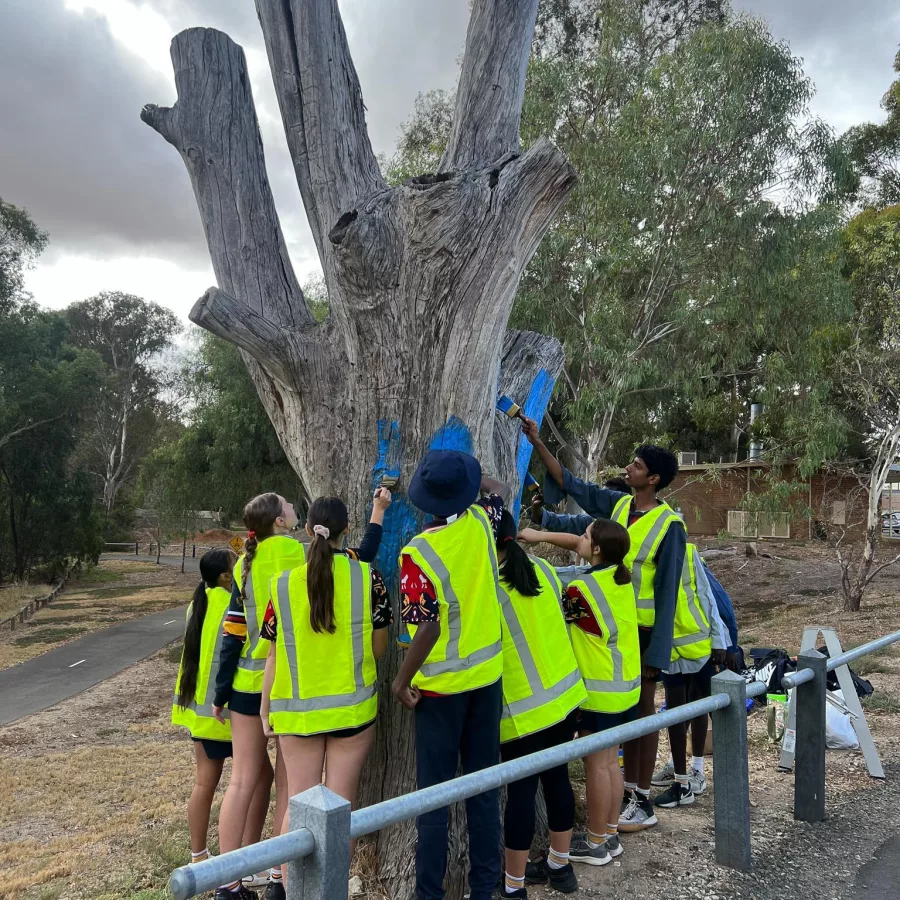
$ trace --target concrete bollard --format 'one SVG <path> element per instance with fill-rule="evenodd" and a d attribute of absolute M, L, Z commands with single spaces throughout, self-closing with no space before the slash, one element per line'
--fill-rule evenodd
<path fill-rule="evenodd" d="M 795 688 L 792 703 L 796 703 L 796 744 L 794 774 L 794 818 L 799 821 L 818 822 L 825 819 L 825 758 L 826 744 L 825 735 L 827 658 L 814 649 L 805 651 L 798 656 L 798 670 L 808 668 L 814 671 L 813 679 Z"/>
<path fill-rule="evenodd" d="M 289 821 L 291 830 L 308 829 L 314 837 L 315 849 L 309 856 L 289 863 L 286 867 L 286 891 L 288 900 L 347 900 L 349 879 L 351 803 L 320 784 L 289 800 Z"/>
<path fill-rule="evenodd" d="M 716 862 L 743 872 L 751 868 L 749 788 L 746 697 L 746 680 L 731 671 L 726 671 L 712 678 L 712 694 L 726 693 L 730 701 L 728 707 L 712 712 L 713 730 L 713 753 L 715 784 L 714 804 L 715 822 L 715 848 Z"/>

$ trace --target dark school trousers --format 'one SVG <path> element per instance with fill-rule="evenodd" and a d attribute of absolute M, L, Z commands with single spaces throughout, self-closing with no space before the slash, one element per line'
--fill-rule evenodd
<path fill-rule="evenodd" d="M 415 710 L 415 730 L 418 788 L 422 789 L 455 778 L 460 760 L 464 775 L 499 763 L 499 729 L 502 701 L 502 684 L 499 680 L 494 684 L 468 692 L 437 697 L 422 696 Z M 471 900 L 490 900 L 501 875 L 499 797 L 497 789 L 466 799 L 470 865 L 469 882 Z M 448 853 L 448 809 L 444 807 L 417 818 L 416 879 L 416 900 L 443 900 Z"/>

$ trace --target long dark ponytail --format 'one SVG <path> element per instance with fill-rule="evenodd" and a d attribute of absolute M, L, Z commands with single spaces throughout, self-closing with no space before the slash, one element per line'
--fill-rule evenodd
<path fill-rule="evenodd" d="M 313 539 L 307 554 L 307 589 L 310 606 L 310 625 L 315 633 L 334 633 L 336 626 L 334 619 L 334 593 L 333 552 L 328 540 L 338 538 L 348 528 L 348 511 L 343 501 L 335 497 L 320 497 L 313 501 L 307 514 L 307 526 L 313 533 Z"/>
<path fill-rule="evenodd" d="M 243 511 L 243 521 L 249 533 L 244 545 L 244 553 L 241 574 L 241 595 L 242 599 L 246 597 L 246 588 L 250 574 L 252 564 L 259 542 L 273 535 L 275 522 L 282 514 L 282 501 L 279 495 L 273 492 L 269 492 L 255 497 L 246 504 Z"/>
<path fill-rule="evenodd" d="M 625 565 L 624 560 L 630 549 L 630 536 L 627 530 L 619 523 L 606 519 L 596 519 L 589 528 L 592 549 L 598 551 L 604 564 L 617 566 L 613 577 L 616 584 L 621 585 L 628 584 L 631 580 L 631 573 Z"/>
<path fill-rule="evenodd" d="M 206 552 L 200 559 L 199 568 L 202 580 L 195 589 L 192 599 L 190 616 L 187 623 L 183 646 L 179 687 L 178 704 L 181 708 L 186 708 L 194 699 L 197 685 L 200 657 L 202 630 L 208 606 L 207 589 L 216 587 L 222 574 L 229 571 L 235 563 L 232 553 L 226 549 L 214 549 Z"/>
<path fill-rule="evenodd" d="M 523 596 L 537 596 L 540 592 L 541 588 L 534 564 L 524 549 L 516 542 L 517 532 L 516 523 L 510 512 L 504 509 L 498 528 L 497 537 L 498 550 L 505 552 L 505 558 L 500 567 L 500 575 L 503 582 Z"/>

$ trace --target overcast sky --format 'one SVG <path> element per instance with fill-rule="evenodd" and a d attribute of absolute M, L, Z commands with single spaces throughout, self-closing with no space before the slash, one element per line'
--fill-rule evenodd
<path fill-rule="evenodd" d="M 0 197 L 28 208 L 38 224 L 50 232 L 51 245 L 28 281 L 37 301 L 57 308 L 105 289 L 122 289 L 168 305 L 184 317 L 196 298 L 214 281 L 190 185 L 178 153 L 138 119 L 141 107 L 149 101 L 168 106 L 176 100 L 168 47 L 171 36 L 187 26 L 204 25 L 223 29 L 245 48 L 265 144 L 269 172 L 290 252 L 302 282 L 318 268 L 287 153 L 252 0 L 1 0 L 0 17 Z M 776 38 L 787 40 L 818 88 L 812 110 L 841 131 L 855 123 L 883 118 L 878 103 L 893 77 L 892 64 L 900 39 L 900 1 L 890 0 L 735 0 L 735 6 L 767 19 Z M 417 92 L 454 86 L 468 18 L 468 0 L 339 0 L 367 106 L 370 133 L 376 152 L 391 152 L 399 124 L 409 117 Z"/>

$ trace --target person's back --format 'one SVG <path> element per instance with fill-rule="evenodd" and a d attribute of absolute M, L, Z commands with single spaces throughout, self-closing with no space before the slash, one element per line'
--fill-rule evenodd
<path fill-rule="evenodd" d="M 426 456 L 409 485 L 408 497 L 420 509 L 435 519 L 401 551 L 402 618 L 413 636 L 392 688 L 399 702 L 415 711 L 417 786 L 421 789 L 454 778 L 460 763 L 466 774 L 498 763 L 502 665 L 500 617 L 500 591 L 494 529 L 503 510 L 502 497 L 491 494 L 481 507 L 475 503 L 481 491 L 506 492 L 505 487 L 482 477 L 480 464 L 470 455 L 452 451 L 433 451 Z M 500 875 L 499 855 L 500 833 L 498 792 L 490 791 L 466 800 L 469 841 L 471 900 L 489 900 Z M 418 900 L 442 900 L 448 849 L 448 812 L 445 808 L 422 815 L 417 819 L 416 886 Z"/>
<path fill-rule="evenodd" d="M 372 646 L 372 574 L 368 565 L 335 553 L 332 558 L 333 588 L 333 616 L 329 627 L 316 631 L 308 581 L 308 565 L 274 576 L 271 591 L 274 611 L 278 621 L 280 638 L 276 643 L 275 675 L 269 700 L 269 719 L 274 733 L 308 735 L 355 728 L 373 721 L 377 714 L 376 667 Z"/>

